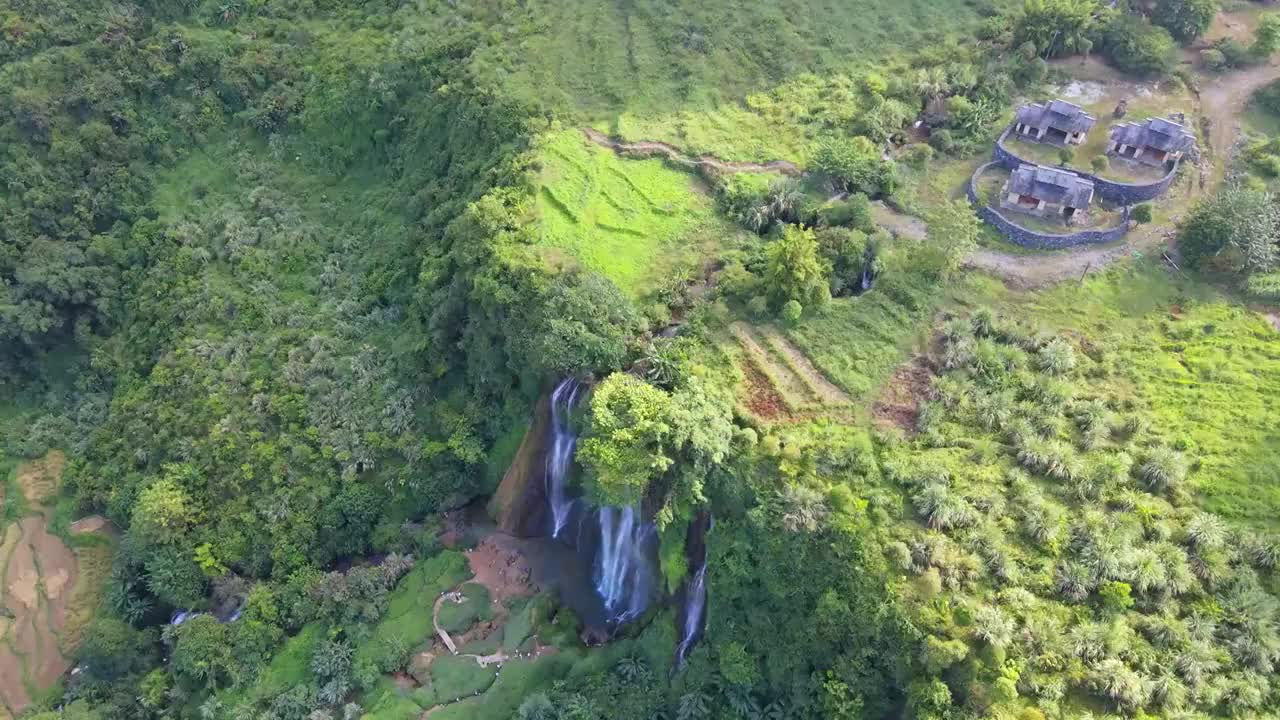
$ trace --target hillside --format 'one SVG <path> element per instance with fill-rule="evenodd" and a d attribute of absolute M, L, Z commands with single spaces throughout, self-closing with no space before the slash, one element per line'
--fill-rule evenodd
<path fill-rule="evenodd" d="M 471 720 L 1270 717 L 1280 713 L 1280 409 L 1280 138 L 1280 15 L 1247 0 L 1040 0 L 674 1 L 213 0 L 97 2 L 0 0 L 0 474 L 0 719 Z M 1057 100 L 1060 141 L 1027 132 L 1028 104 Z M 1027 164 L 1043 165 L 1088 193 L 1013 185 Z"/>

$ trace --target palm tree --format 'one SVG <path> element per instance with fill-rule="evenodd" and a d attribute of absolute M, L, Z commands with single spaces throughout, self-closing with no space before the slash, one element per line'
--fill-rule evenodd
<path fill-rule="evenodd" d="M 702 692 L 694 691 L 681 696 L 677 710 L 677 720 L 702 720 L 710 715 L 710 702 L 708 696 Z"/>

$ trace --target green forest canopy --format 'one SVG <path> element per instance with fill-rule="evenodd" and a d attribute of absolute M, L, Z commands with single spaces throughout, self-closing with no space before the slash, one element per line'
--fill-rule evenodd
<path fill-rule="evenodd" d="M 813 3 L 361 2 L 0 2 L 0 418 L 7 455 L 35 458 L 52 446 L 70 451 L 62 513 L 101 512 L 123 530 L 105 600 L 79 653 L 84 673 L 30 712 L 103 718 L 408 719 L 441 702 L 440 717 L 647 718 L 1071 717 L 1083 712 L 1256 716 L 1277 710 L 1276 496 L 1280 362 L 1269 327 L 1197 278 L 1173 278 L 1142 261 L 1067 291 L 1022 296 L 957 270 L 977 225 L 963 204 L 929 208 L 931 222 L 962 230 L 899 244 L 873 223 L 868 197 L 890 200 L 923 172 L 982 154 L 1015 96 L 1040 91 L 1050 57 L 1098 50 L 1123 71 L 1157 77 L 1171 71 L 1174 39 L 1135 9 L 1087 0 Z M 491 679 L 462 662 L 431 670 L 432 693 L 404 693 L 391 679 L 431 635 L 429 602 L 467 577 L 465 556 L 438 547 L 439 513 L 493 492 L 549 379 L 589 372 L 603 379 L 583 422 L 583 483 L 588 496 L 655 507 L 667 587 L 679 586 L 685 524 L 702 508 L 719 518 L 708 544 L 711 625 L 683 671 L 671 674 L 673 620 L 665 609 L 602 649 L 583 648 L 573 618 L 544 595 L 508 610 L 513 649 L 534 633 L 562 651 Z M 750 160 L 784 146 L 819 172 L 802 180 L 695 173 L 582 144 L 579 125 L 648 127 L 687 117 L 687 132 Z M 855 402 L 772 424 L 738 406 L 745 368 L 726 347 L 730 320 L 782 329 L 765 362 L 810 378 L 788 346 Z M 1225 237 L 1215 215 L 1271 197 L 1227 194 L 1198 208 L 1186 244 L 1264 276 L 1274 269 L 1274 229 L 1252 215 L 1248 244 Z M 876 429 L 868 408 L 898 365 L 923 348 L 935 375 L 908 432 Z M 924 112 L 937 124 L 931 143 L 898 163 L 878 151 Z M 1176 6 L 1173 38 L 1203 34 L 1203 2 Z M 168 627 L 172 610 L 240 611 L 236 624 L 206 616 Z M 853 289 L 870 273 L 877 286 L 861 297 Z M 675 340 L 654 332 L 682 322 Z"/>

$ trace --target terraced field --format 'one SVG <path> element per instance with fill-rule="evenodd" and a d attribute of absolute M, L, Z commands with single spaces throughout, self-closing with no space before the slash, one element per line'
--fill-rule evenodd
<path fill-rule="evenodd" d="M 539 239 L 544 248 L 557 251 L 552 260 L 569 260 L 604 275 L 628 293 L 637 296 L 708 254 L 725 235 L 737 231 L 716 215 L 713 202 L 694 174 L 671 168 L 662 159 L 626 159 L 589 141 L 580 131 L 569 130 L 547 138 L 540 153 L 541 173 L 537 206 Z"/>
<path fill-rule="evenodd" d="M 0 545 L 0 606 L 5 610 L 0 615 L 0 718 L 18 715 L 41 693 L 54 685 L 70 666 L 70 659 L 100 598 L 100 589 L 110 568 L 111 548 L 108 542 L 88 540 L 70 547 L 64 541 L 49 532 L 48 525 L 66 458 L 55 450 L 42 459 L 24 464 L 17 469 L 18 484 L 32 513 L 5 527 Z"/>
<path fill-rule="evenodd" d="M 729 326 L 741 357 L 740 365 L 747 380 L 742 401 L 747 413 L 767 422 L 811 417 L 852 407 L 852 398 L 816 368 L 812 361 L 777 328 L 769 325 L 754 326 L 739 322 Z"/>

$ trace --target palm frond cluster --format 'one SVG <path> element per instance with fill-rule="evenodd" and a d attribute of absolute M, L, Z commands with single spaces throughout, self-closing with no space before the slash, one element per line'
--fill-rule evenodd
<path fill-rule="evenodd" d="M 919 599 L 918 610 L 934 633 L 930 647 L 954 649 L 951 642 L 1009 658 L 1022 669 L 1006 679 L 1043 709 L 1085 693 L 1121 713 L 1255 715 L 1280 687 L 1280 603 L 1273 593 L 1280 538 L 1232 526 L 1193 503 L 1189 490 L 1206 479 L 1181 438 L 1162 436 L 1139 403 L 1114 396 L 1113 372 L 1102 351 L 1073 339 L 1048 335 L 985 310 L 947 321 L 936 350 L 944 374 L 934 382 L 928 423 L 909 452 L 889 452 L 885 476 L 902 488 L 907 506 L 920 523 L 911 533 L 886 546 L 893 566 L 920 576 L 911 593 Z M 980 688 L 995 687 L 1000 676 L 994 669 Z M 986 698 L 975 681 L 974 698 Z"/>

